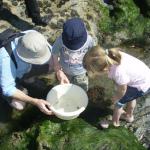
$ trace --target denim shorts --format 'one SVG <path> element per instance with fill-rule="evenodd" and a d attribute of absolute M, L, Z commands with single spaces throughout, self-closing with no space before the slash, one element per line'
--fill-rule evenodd
<path fill-rule="evenodd" d="M 141 97 L 145 95 L 150 93 L 150 87 L 146 92 L 140 91 L 137 90 L 139 89 L 132 87 L 128 86 L 127 89 L 126 93 L 125 94 L 116 104 L 117 107 L 121 108 L 122 107 L 127 103 L 139 97 Z"/>

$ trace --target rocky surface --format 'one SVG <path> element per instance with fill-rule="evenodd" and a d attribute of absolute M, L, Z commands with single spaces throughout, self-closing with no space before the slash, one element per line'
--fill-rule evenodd
<path fill-rule="evenodd" d="M 97 25 L 96 27 L 97 13 L 93 10 L 92 3 L 92 2 L 85 1 L 71 0 L 66 0 L 62 1 L 56 0 L 47 1 L 49 0 L 38 1 L 39 3 L 40 8 L 41 12 L 41 16 L 43 16 L 47 14 L 51 14 L 51 19 L 48 26 L 47 27 L 35 26 L 28 17 L 25 10 L 24 0 L 19 0 L 21 1 L 14 0 L 10 1 L 4 0 L 4 6 L 9 9 L 12 13 L 13 15 L 17 15 L 17 17 L 11 16 L 10 15 L 11 19 L 4 21 L 1 20 L 0 27 L 1 25 L 1 31 L 5 30 L 6 28 L 11 27 L 15 28 L 19 30 L 35 29 L 38 30 L 44 34 L 49 39 L 50 43 L 53 43 L 56 38 L 60 34 L 62 30 L 62 26 L 66 19 L 73 17 L 80 17 L 85 20 L 85 22 L 89 31 L 91 35 L 95 37 L 95 41 L 97 40 L 97 36 L 96 35 L 98 32 Z"/>
<path fill-rule="evenodd" d="M 39 5 L 41 12 L 41 17 L 47 14 L 51 14 L 51 19 L 47 27 L 36 26 L 32 23 L 31 18 L 28 18 L 25 8 L 24 0 L 4 0 L 4 6 L 7 10 L 4 16 L 0 16 L 0 32 L 8 28 L 12 28 L 23 31 L 23 30 L 34 29 L 39 31 L 45 35 L 50 43 L 52 44 L 62 31 L 62 26 L 66 19 L 73 17 L 79 17 L 84 20 L 86 25 L 89 32 L 95 39 L 95 43 L 98 43 L 105 47 L 116 46 L 120 46 L 127 51 L 140 59 L 142 59 L 146 64 L 150 66 L 150 35 L 150 23 L 149 14 L 150 6 L 148 0 L 141 1 L 140 5 L 138 0 L 122 0 L 110 1 L 111 3 L 107 4 L 102 1 L 104 0 L 38 0 Z M 132 131 L 136 136 L 141 143 L 148 149 L 150 149 L 150 96 L 148 96 L 139 99 L 135 112 L 135 121 L 131 124 L 122 122 L 122 125 L 126 127 Z M 98 93 L 98 95 L 94 95 L 95 101 L 92 105 L 93 108 L 103 113 L 98 113 L 99 117 L 102 118 L 106 116 L 112 112 L 108 107 L 107 112 L 104 108 L 111 104 L 109 100 L 113 92 L 113 84 L 105 80 L 100 79 L 101 82 L 97 82 L 100 81 L 96 79 L 93 81 L 91 81 L 91 89 L 94 85 L 95 90 L 93 91 Z M 51 76 L 45 76 L 42 80 L 44 80 L 44 84 L 41 82 L 37 84 L 41 86 L 37 86 L 43 89 L 38 92 L 32 93 L 33 95 L 40 94 L 37 96 L 42 96 L 46 95 L 47 85 L 45 84 L 54 84 L 54 77 L 52 80 Z M 9 123 L 4 125 L 4 127 L 2 122 L 0 122 L 1 129 L 0 133 L 2 135 L 9 131 L 5 128 L 12 129 Z M 1 107 L 2 114 L 8 113 L 12 113 L 12 110 Z M 20 139 L 24 133 L 17 134 L 13 133 L 13 137 Z M 26 126 L 26 132 L 29 132 L 30 126 Z M 46 147 L 43 143 L 44 148 L 39 145 L 40 148 L 47 149 L 47 144 Z M 0 119 L 3 119 L 7 123 L 7 122 L 2 115 Z M 107 147 L 102 149 L 110 149 L 108 145 L 105 146 Z M 99 121 L 96 117 L 95 124 Z M 91 120 L 87 118 L 89 124 Z M 13 118 L 13 116 L 9 116 L 7 117 Z M 27 122 L 27 125 L 31 125 L 31 124 Z M 23 142 L 27 142 L 24 138 Z M 18 117 L 22 114 L 17 114 Z M 31 142 L 30 144 L 36 144 Z M 124 146 L 122 149 L 126 149 Z M 41 93 L 44 92 L 44 95 Z M 17 121 L 14 123 L 17 124 Z M 21 124 L 22 126 L 25 124 Z M 140 150 L 140 146 L 139 149 L 136 150 Z"/>

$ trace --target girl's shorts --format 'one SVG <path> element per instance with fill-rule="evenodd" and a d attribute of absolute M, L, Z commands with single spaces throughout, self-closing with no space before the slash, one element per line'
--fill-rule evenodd
<path fill-rule="evenodd" d="M 120 108 L 124 106 L 126 103 L 131 101 L 139 97 L 141 97 L 149 93 L 150 93 L 150 87 L 146 92 L 140 91 L 137 90 L 139 89 L 132 87 L 128 86 L 127 89 L 126 93 L 125 94 L 116 104 L 116 106 Z"/>

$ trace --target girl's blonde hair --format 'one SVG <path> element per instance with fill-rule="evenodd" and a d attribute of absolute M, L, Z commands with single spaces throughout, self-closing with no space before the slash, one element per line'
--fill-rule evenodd
<path fill-rule="evenodd" d="M 94 72 L 98 72 L 103 71 L 109 67 L 113 65 L 119 65 L 121 62 L 121 54 L 119 53 L 120 49 L 118 48 L 113 48 L 104 50 L 102 47 L 98 46 L 95 46 L 91 48 L 85 55 L 83 59 L 83 64 L 84 68 L 88 71 Z"/>

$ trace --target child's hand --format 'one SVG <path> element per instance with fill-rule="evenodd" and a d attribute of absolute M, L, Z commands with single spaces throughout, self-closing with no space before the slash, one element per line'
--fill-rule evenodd
<path fill-rule="evenodd" d="M 113 104 L 114 104 L 119 100 L 117 96 L 113 96 L 111 99 Z"/>
<path fill-rule="evenodd" d="M 70 82 L 67 77 L 66 78 L 65 76 L 61 79 L 60 84 L 69 84 Z"/>
<path fill-rule="evenodd" d="M 70 83 L 70 82 L 67 77 L 62 70 L 58 70 L 60 71 L 57 71 L 57 77 L 60 82 L 60 84 L 65 84 Z"/>

